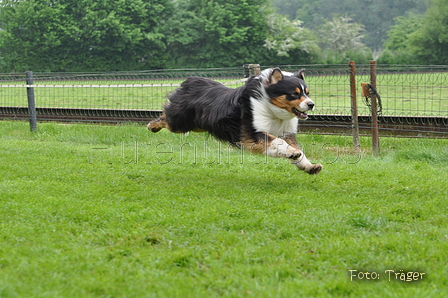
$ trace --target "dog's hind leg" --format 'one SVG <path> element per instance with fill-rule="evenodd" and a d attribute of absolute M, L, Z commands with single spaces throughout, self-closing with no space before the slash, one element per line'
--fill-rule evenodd
<path fill-rule="evenodd" d="M 301 157 L 300 157 L 296 159 L 291 159 L 291 164 L 292 164 L 296 165 L 299 170 L 302 170 L 310 174 L 317 174 L 322 170 L 323 166 L 320 164 L 314 164 L 314 165 L 308 160 L 303 152 L 302 153 Z M 297 141 L 296 136 L 295 134 L 287 134 L 283 136 L 282 135 L 281 139 L 285 140 L 289 145 L 299 150 L 300 150 L 300 147 Z"/>
<path fill-rule="evenodd" d="M 167 121 L 166 123 L 166 118 L 165 114 L 162 114 L 160 117 L 148 123 L 147 128 L 154 133 L 159 131 L 164 128 L 168 128 L 169 129 Z"/>

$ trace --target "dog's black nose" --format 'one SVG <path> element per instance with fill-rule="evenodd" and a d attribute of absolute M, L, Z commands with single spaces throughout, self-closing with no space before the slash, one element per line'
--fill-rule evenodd
<path fill-rule="evenodd" d="M 315 104 L 312 102 L 311 102 L 307 103 L 307 104 L 309 108 L 309 110 L 313 110 Z"/>

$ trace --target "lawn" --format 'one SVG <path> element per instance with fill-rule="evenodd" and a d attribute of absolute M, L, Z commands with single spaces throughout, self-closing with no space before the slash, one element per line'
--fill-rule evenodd
<path fill-rule="evenodd" d="M 448 290 L 448 140 L 381 138 L 381 156 L 373 157 L 369 151 L 370 138 L 362 138 L 362 155 L 351 151 L 350 138 L 340 136 L 298 135 L 299 140 L 310 159 L 324 165 L 323 171 L 315 177 L 299 172 L 286 161 L 255 156 L 220 143 L 204 134 L 175 135 L 165 132 L 151 134 L 142 126 L 133 125 L 113 126 L 38 123 L 38 133 L 30 133 L 28 123 L 0 121 L 0 297 L 339 297 L 445 297 Z"/>

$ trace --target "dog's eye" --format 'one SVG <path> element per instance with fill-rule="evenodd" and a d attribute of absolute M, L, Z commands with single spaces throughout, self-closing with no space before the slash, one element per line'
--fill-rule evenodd
<path fill-rule="evenodd" d="M 295 92 L 291 94 L 293 98 L 294 97 L 300 97 L 300 94 L 297 92 Z"/>

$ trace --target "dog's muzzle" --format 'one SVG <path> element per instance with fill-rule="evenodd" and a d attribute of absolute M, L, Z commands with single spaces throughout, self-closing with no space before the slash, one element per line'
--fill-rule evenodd
<path fill-rule="evenodd" d="M 302 120 L 306 120 L 308 117 L 307 113 L 305 111 L 311 111 L 313 110 L 315 105 L 314 102 L 310 101 L 301 104 L 299 108 L 301 108 L 303 111 L 298 110 L 300 109 L 294 108 L 292 110 L 293 114 L 297 116 L 296 117 Z"/>
<path fill-rule="evenodd" d="M 293 108 L 292 111 L 294 115 L 296 115 L 297 118 L 304 120 L 306 120 L 308 117 L 307 113 L 299 111 L 297 108 Z"/>

